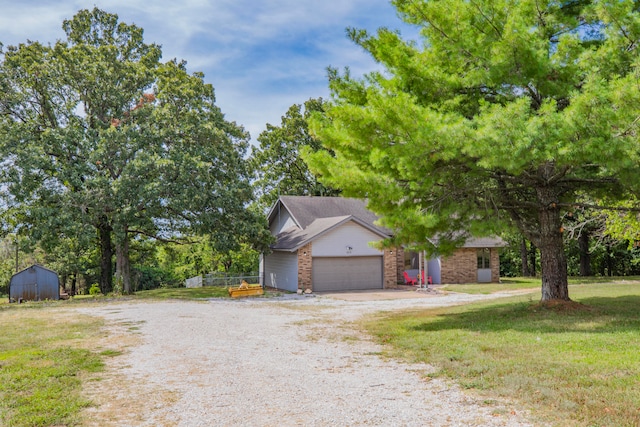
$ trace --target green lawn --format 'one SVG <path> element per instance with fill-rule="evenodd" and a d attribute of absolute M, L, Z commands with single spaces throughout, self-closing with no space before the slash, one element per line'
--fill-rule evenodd
<path fill-rule="evenodd" d="M 180 299 L 193 300 L 213 298 L 230 298 L 227 287 L 213 286 L 195 288 L 160 288 L 151 290 L 139 291 L 132 296 L 96 295 L 80 295 L 74 296 L 71 300 L 66 303 L 82 302 L 84 300 L 94 300 L 98 301 L 116 298 L 158 299 Z M 268 297 L 282 295 L 283 291 L 275 291 L 267 289 L 262 297 Z M 0 301 L 0 308 L 4 306 L 9 306 L 8 299 L 4 299 Z M 53 305 L 60 305 L 65 304 L 63 301 L 48 302 Z"/>
<path fill-rule="evenodd" d="M 447 291 L 474 294 L 487 294 L 505 291 L 513 291 L 523 289 L 539 289 L 541 286 L 541 280 L 538 278 L 502 278 L 500 283 L 476 284 L 469 284 L 443 285 L 440 289 Z"/>
<path fill-rule="evenodd" d="M 587 284 L 570 285 L 570 297 L 583 305 L 561 305 L 549 310 L 538 305 L 539 291 L 509 299 L 444 309 L 415 311 L 401 314 L 387 315 L 367 321 L 364 326 L 382 343 L 387 344 L 387 355 L 433 364 L 439 369 L 435 375 L 450 377 L 464 387 L 478 390 L 489 396 L 515 398 L 525 407 L 533 410 L 537 418 L 559 426 L 640 426 L 640 302 L 640 283 L 592 283 Z"/>
<path fill-rule="evenodd" d="M 526 289 L 532 289 L 539 290 L 541 286 L 541 278 L 517 277 L 519 278 L 501 278 L 501 283 L 475 284 L 443 285 L 440 289 L 447 291 L 475 294 L 487 294 L 504 291 L 512 291 Z M 640 281 L 640 277 L 569 277 L 569 285 L 583 284 L 626 283 Z"/>
<path fill-rule="evenodd" d="M 86 348 L 83 343 L 103 325 L 99 320 L 77 316 L 71 317 L 55 309 L 45 308 L 45 303 L 29 303 L 19 306 L 0 305 L 0 426 L 81 426 L 80 411 L 91 403 L 81 395 L 82 377 L 88 373 L 102 370 L 102 355 Z"/>
<path fill-rule="evenodd" d="M 380 315 L 365 322 L 365 327 L 386 346 L 388 356 L 429 363 L 440 369 L 433 375 L 449 377 L 463 386 L 483 393 L 487 400 L 503 397 L 514 399 L 523 407 L 532 411 L 535 418 L 559 426 L 640 426 L 640 283 L 621 278 L 605 283 L 590 280 L 586 283 L 570 285 L 570 296 L 582 305 L 562 305 L 551 309 L 538 306 L 539 284 L 523 278 L 499 285 L 494 291 L 533 289 L 530 293 L 489 302 L 449 308 Z M 64 307 L 69 301 L 19 304 L 0 304 L 0 426 L 81 426 L 80 410 L 91 403 L 81 396 L 82 379 L 102 369 L 102 360 L 111 354 L 97 350 L 93 342 L 100 333 L 102 324 L 100 320 L 72 315 Z M 195 298 L 228 297 L 225 288 L 206 287 L 193 289 L 162 289 L 137 293 L 139 298 Z"/>
<path fill-rule="evenodd" d="M 226 287 L 212 286 L 205 286 L 207 287 L 189 288 L 161 288 L 144 291 L 139 291 L 135 293 L 136 298 L 173 299 L 195 299 L 218 298 L 230 298 Z"/>
<path fill-rule="evenodd" d="M 196 299 L 219 298 L 230 298 L 227 287 L 213 286 L 204 286 L 206 287 L 192 288 L 162 288 L 145 291 L 139 291 L 135 293 L 135 298 L 168 299 Z M 254 296 L 250 298 L 268 297 L 281 294 L 281 292 L 266 290 L 264 296 Z"/>

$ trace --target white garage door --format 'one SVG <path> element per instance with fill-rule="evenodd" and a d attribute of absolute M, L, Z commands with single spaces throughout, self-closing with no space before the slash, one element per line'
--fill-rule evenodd
<path fill-rule="evenodd" d="M 372 256 L 370 257 L 330 258 L 318 257 L 313 258 L 312 277 L 313 291 L 317 292 L 328 291 L 383 289 L 383 264 L 381 256 Z"/>

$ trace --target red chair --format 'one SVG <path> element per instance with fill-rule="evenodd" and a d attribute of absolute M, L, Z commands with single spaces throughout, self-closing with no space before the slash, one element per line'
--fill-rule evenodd
<path fill-rule="evenodd" d="M 427 280 L 425 283 L 425 272 L 423 271 L 421 272 L 422 282 L 423 284 L 426 283 L 430 285 L 431 284 L 433 284 L 431 276 L 427 276 Z"/>
<path fill-rule="evenodd" d="M 403 273 L 405 285 L 416 285 L 417 282 L 416 279 L 412 279 L 405 270 Z"/>

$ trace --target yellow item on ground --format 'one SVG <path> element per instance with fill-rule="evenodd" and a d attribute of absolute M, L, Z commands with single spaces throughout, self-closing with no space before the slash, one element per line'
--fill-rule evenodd
<path fill-rule="evenodd" d="M 245 281 L 243 280 L 240 286 L 236 287 L 229 287 L 228 289 L 229 295 L 234 298 L 249 296 L 263 295 L 264 293 L 261 285 L 250 285 Z"/>

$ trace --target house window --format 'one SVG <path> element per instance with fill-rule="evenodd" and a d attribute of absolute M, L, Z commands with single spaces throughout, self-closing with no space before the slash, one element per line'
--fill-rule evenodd
<path fill-rule="evenodd" d="M 490 267 L 490 249 L 487 248 L 477 249 L 477 263 L 478 269 L 489 269 Z"/>
<path fill-rule="evenodd" d="M 409 251 L 405 251 L 404 254 L 404 270 L 418 269 L 419 261 L 419 253 L 417 252 Z"/>

